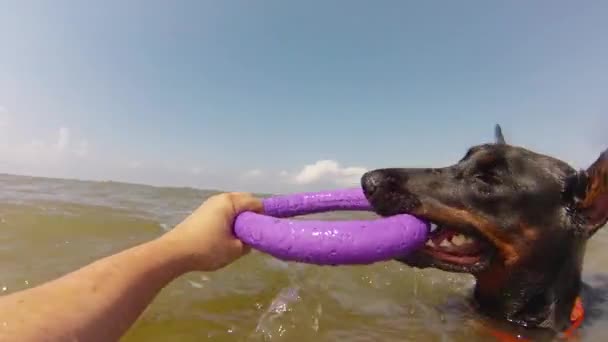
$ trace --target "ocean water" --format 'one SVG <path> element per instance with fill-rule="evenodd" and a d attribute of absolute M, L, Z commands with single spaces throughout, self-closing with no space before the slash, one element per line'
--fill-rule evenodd
<path fill-rule="evenodd" d="M 473 328 L 470 321 L 477 316 L 466 305 L 473 283 L 472 277 L 433 270 L 415 270 L 392 261 L 368 266 L 326 267 L 283 262 L 257 252 L 253 253 L 216 273 L 190 273 L 178 279 L 163 290 L 122 341 L 412 341 L 493 341 L 490 337 Z M 109 182 L 92 182 L 0 175 L 0 295 L 27 288 L 61 275 L 96 259 L 158 236 L 181 220 L 208 197 L 216 192 L 182 188 L 164 188 Z M 603 272 L 608 264 L 608 234 L 601 230 L 590 243 L 585 264 L 585 277 L 590 279 Z M 607 340 L 608 325 L 601 319 L 582 332 L 581 339 L 587 341 Z M 354 214 L 334 213 L 317 215 L 329 219 L 346 219 Z"/>

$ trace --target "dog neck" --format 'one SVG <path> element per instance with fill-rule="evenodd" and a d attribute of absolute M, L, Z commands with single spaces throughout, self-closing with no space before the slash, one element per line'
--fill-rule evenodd
<path fill-rule="evenodd" d="M 581 291 L 581 271 L 585 246 L 582 244 L 572 247 L 569 252 L 562 249 L 553 255 L 539 255 L 528 260 L 544 260 L 543 264 L 508 269 L 502 265 L 494 264 L 489 271 L 476 275 L 477 281 L 474 294 L 476 302 L 482 312 L 494 318 L 505 320 L 520 326 L 535 328 L 547 328 L 560 332 L 568 328 L 570 324 L 570 316 L 575 302 Z"/>

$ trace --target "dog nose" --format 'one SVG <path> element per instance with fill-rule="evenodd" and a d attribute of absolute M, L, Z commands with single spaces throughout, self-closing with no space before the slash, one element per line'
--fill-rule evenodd
<path fill-rule="evenodd" d="M 366 196 L 370 196 L 374 194 L 381 186 L 384 180 L 384 176 L 382 172 L 377 170 L 373 170 L 375 171 L 370 171 L 365 173 L 362 177 L 361 181 L 363 190 Z"/>

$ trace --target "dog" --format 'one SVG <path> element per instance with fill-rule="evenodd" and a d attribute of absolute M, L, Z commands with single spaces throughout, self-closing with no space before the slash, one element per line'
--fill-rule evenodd
<path fill-rule="evenodd" d="M 361 179 L 362 188 L 375 213 L 381 216 L 400 214 L 411 214 L 432 223 L 430 238 L 422 249 L 395 259 L 412 267 L 423 268 L 435 268 L 445 271 L 472 274 L 476 280 L 471 300 L 480 316 L 508 325 L 518 335 L 524 335 L 533 330 L 543 332 L 543 336 L 570 333 L 580 325 L 586 304 L 581 276 L 587 241 L 608 221 L 608 148 L 585 170 L 576 170 L 564 161 L 506 143 L 501 127 L 496 124 L 493 142 L 471 147 L 460 161 L 450 166 L 438 168 L 383 168 L 366 172 Z"/>

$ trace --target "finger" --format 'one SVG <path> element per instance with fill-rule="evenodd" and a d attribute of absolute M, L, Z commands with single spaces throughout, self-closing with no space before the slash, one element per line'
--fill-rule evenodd
<path fill-rule="evenodd" d="M 261 200 L 248 193 L 232 193 L 231 198 L 235 212 L 238 214 L 242 212 L 246 211 L 263 212 L 263 204 Z"/>

